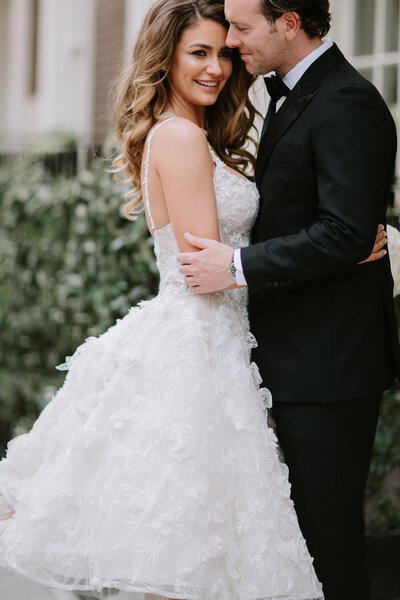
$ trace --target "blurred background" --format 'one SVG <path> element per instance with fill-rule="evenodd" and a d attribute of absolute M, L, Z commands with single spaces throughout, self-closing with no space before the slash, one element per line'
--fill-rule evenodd
<path fill-rule="evenodd" d="M 4 455 L 8 439 L 27 430 L 63 381 L 65 375 L 53 369 L 89 335 L 98 335 L 126 313 L 133 304 L 156 293 L 158 282 L 152 247 L 143 217 L 131 223 L 121 217 L 124 187 L 114 182 L 102 157 L 109 155 L 113 146 L 109 123 L 109 94 L 112 81 L 129 59 L 135 35 L 152 0 L 0 0 L 0 456 Z M 400 598 L 400 392 L 397 385 L 385 395 L 369 481 L 366 510 L 373 575 L 374 598 Z M 379 89 L 391 109 L 400 133 L 400 0 L 331 0 L 333 23 L 330 35 L 353 65 Z M 259 108 L 265 114 L 268 101 L 263 83 L 257 82 L 252 93 Z M 388 219 L 397 226 L 400 195 L 398 184 Z M 0 600 L 18 600 L 22 596 L 6 593 L 4 574 L 0 574 Z M 397 161 L 397 178 L 400 174 L 400 152 Z"/>
<path fill-rule="evenodd" d="M 124 61 L 129 60 L 133 39 L 145 13 L 152 2 L 147 0 L 0 0 L 0 152 L 5 153 L 26 150 L 28 144 L 43 144 L 52 149 L 68 138 L 74 141 L 78 149 L 80 166 L 84 165 L 87 148 L 102 145 L 108 133 L 108 92 L 110 83 Z M 399 0 L 331 0 L 333 22 L 331 36 L 354 65 L 375 84 L 395 113 L 399 111 L 400 93 Z M 261 106 L 265 106 L 263 95 L 260 99 Z"/>

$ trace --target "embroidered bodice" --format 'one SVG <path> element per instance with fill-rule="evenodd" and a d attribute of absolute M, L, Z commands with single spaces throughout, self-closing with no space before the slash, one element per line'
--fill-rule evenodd
<path fill-rule="evenodd" d="M 236 248 L 243 247 L 249 245 L 250 232 L 255 220 L 258 211 L 259 201 L 259 193 L 254 183 L 229 171 L 224 163 L 209 145 L 209 149 L 215 166 L 213 177 L 221 242 Z M 156 228 L 152 217 L 150 200 L 148 188 L 148 174 L 152 139 L 157 130 L 171 119 L 167 119 L 155 126 L 149 134 L 145 156 L 143 181 L 144 201 L 150 224 L 154 231 L 154 246 L 160 277 L 160 293 L 169 289 L 181 293 L 188 293 L 184 278 L 179 272 L 179 265 L 176 260 L 179 250 L 171 222 L 161 228 Z M 243 309 L 246 305 L 247 297 L 246 290 L 234 290 L 213 295 L 216 298 L 223 296 L 226 302 L 231 300 Z"/>

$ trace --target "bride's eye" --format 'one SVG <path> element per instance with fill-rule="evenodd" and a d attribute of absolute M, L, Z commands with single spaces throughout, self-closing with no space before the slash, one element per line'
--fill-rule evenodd
<path fill-rule="evenodd" d="M 220 55 L 221 57 L 226 58 L 232 58 L 232 51 L 230 50 L 225 50 L 220 53 Z"/>
<path fill-rule="evenodd" d="M 206 52 L 203 50 L 196 50 L 192 52 L 192 55 L 201 56 L 206 56 Z"/>

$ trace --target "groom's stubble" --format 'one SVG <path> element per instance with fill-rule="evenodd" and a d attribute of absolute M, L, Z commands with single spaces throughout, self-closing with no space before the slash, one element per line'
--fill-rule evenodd
<path fill-rule="evenodd" d="M 316 47 L 322 43 L 320 38 L 310 38 L 300 26 L 298 16 L 294 13 L 287 13 L 273 22 L 269 21 L 262 11 L 261 0 L 225 0 L 225 13 L 230 25 L 227 37 L 227 45 L 238 49 L 248 72 L 254 75 L 265 75 L 273 70 L 283 76 Z M 296 19 L 298 24 L 296 30 L 295 23 Z"/>
<path fill-rule="evenodd" d="M 248 72 L 254 75 L 264 74 L 279 67 L 282 58 L 286 53 L 285 41 L 279 29 L 279 24 L 269 22 L 261 11 L 260 0 L 225 0 L 225 12 L 230 25 L 227 38 L 228 46 L 237 48 Z"/>

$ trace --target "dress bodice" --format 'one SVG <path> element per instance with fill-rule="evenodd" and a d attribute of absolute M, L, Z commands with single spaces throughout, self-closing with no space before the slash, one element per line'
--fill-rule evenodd
<path fill-rule="evenodd" d="M 209 145 L 210 152 L 215 166 L 213 178 L 217 209 L 220 237 L 220 241 L 235 248 L 246 247 L 249 243 L 250 232 L 257 214 L 259 203 L 259 196 L 258 191 L 254 183 L 230 171 Z M 146 210 L 151 224 L 154 228 L 154 246 L 160 277 L 160 293 L 169 290 L 181 293 L 188 293 L 184 278 L 179 272 L 179 265 L 177 261 L 179 250 L 171 222 L 161 228 L 155 228 L 151 213 L 150 200 L 148 190 L 148 171 L 152 138 L 158 128 L 171 119 L 167 119 L 155 126 L 149 135 L 145 159 L 143 185 Z M 233 298 L 242 305 L 246 303 L 246 294 L 242 289 L 223 293 Z"/>

